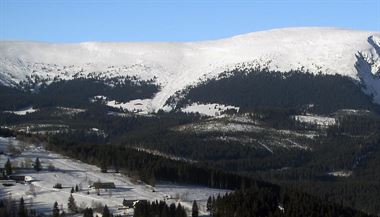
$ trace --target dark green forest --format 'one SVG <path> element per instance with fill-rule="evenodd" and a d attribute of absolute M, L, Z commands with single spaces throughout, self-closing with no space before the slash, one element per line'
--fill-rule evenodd
<path fill-rule="evenodd" d="M 137 83 L 128 79 L 121 83 L 116 83 L 111 86 L 102 81 L 95 79 L 80 79 L 56 81 L 49 85 L 42 85 L 35 91 L 25 90 L 3 86 L 0 86 L 0 110 L 15 110 L 24 108 L 28 106 L 32 106 L 39 108 L 57 106 L 87 107 L 91 104 L 90 99 L 95 96 L 101 95 L 107 97 L 111 100 L 115 100 L 121 102 L 126 102 L 134 99 L 149 98 L 158 91 L 158 87 L 151 82 L 141 82 Z"/>
<path fill-rule="evenodd" d="M 221 74 L 218 79 L 212 79 L 194 87 L 190 87 L 184 92 L 185 97 L 180 101 L 179 106 L 192 102 L 215 103 L 238 106 L 243 111 L 248 112 L 257 109 L 279 108 L 282 109 L 295 109 L 306 108 L 309 104 L 314 106 L 308 111 L 318 113 L 329 113 L 334 112 L 340 109 L 367 109 L 379 111 L 379 107 L 374 105 L 371 97 L 364 94 L 361 89 L 362 87 L 350 78 L 338 75 L 315 75 L 315 74 L 293 71 L 287 73 L 267 71 L 260 69 L 242 70 L 237 70 L 230 72 L 231 76 L 226 76 L 226 74 Z"/>
<path fill-rule="evenodd" d="M 267 216 L 275 217 L 312 216 L 322 216 L 326 217 L 347 216 L 357 217 L 362 216 L 367 216 L 367 215 L 351 209 L 345 208 L 339 205 L 326 202 L 327 201 L 318 200 L 308 195 L 296 192 L 286 190 L 279 194 L 275 194 L 269 189 L 264 188 L 262 189 L 254 189 L 240 190 L 230 194 L 220 197 L 209 199 L 209 206 L 212 216 L 219 217 L 241 216 L 242 217 Z M 305 202 L 307 201 L 314 201 L 311 203 Z"/>

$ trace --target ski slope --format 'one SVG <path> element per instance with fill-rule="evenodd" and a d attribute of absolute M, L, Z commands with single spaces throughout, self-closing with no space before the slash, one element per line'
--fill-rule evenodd
<path fill-rule="evenodd" d="M 364 91 L 369 94 L 373 94 L 375 102 L 380 103 L 380 57 L 380 33 L 332 28 L 306 27 L 308 28 L 293 28 L 277 29 L 241 35 L 230 38 L 212 41 L 188 42 L 179 43 L 139 42 L 134 43 L 88 42 L 73 44 L 54 44 L 37 42 L 17 41 L 0 41 L 0 82 L 6 85 L 17 85 L 21 82 L 33 82 L 37 83 L 42 80 L 49 82 L 62 79 L 72 79 L 80 77 L 114 78 L 130 76 L 135 76 L 141 80 L 154 80 L 161 85 L 160 91 L 151 99 L 143 99 L 145 111 L 156 111 L 163 108 L 171 109 L 165 106 L 167 99 L 179 90 L 205 79 L 214 77 L 223 72 L 236 68 L 266 67 L 271 70 L 286 71 L 297 69 L 314 73 L 337 74 L 350 77 L 364 84 Z"/>

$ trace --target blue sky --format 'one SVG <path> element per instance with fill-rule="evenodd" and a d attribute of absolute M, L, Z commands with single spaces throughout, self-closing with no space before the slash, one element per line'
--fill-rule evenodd
<path fill-rule="evenodd" d="M 194 41 L 223 38 L 239 34 L 276 28 L 303 26 L 317 26 L 340 27 L 354 29 L 380 31 L 380 0 L 262 0 L 258 1 L 240 0 L 231 1 L 223 0 L 184 0 L 180 1 L 168 0 L 164 1 L 152 0 L 129 1 L 125 0 L 0 0 L 0 40 L 31 40 L 55 42 L 110 41 Z"/>

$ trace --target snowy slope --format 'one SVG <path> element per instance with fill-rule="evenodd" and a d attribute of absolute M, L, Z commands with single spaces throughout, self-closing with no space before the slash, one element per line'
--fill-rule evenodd
<path fill-rule="evenodd" d="M 55 79 L 71 79 L 75 77 L 98 76 L 106 78 L 112 77 L 135 76 L 142 80 L 155 79 L 162 87 L 159 93 L 145 105 L 150 110 L 156 110 L 164 107 L 166 100 L 177 91 L 202 79 L 213 77 L 224 71 L 238 67 L 267 67 L 272 70 L 287 71 L 294 69 L 301 69 L 310 71 L 314 73 L 339 74 L 351 77 L 358 81 L 362 81 L 366 87 L 365 92 L 374 95 L 375 102 L 380 103 L 380 57 L 380 33 L 331 28 L 310 28 L 296 28 L 278 29 L 247 34 L 226 39 L 211 41 L 176 43 L 116 43 L 90 42 L 75 44 L 54 44 L 34 42 L 26 42 L 4 41 L 0 42 L 0 82 L 7 85 L 16 85 L 21 81 L 37 82 L 41 80 L 51 81 Z"/>
<path fill-rule="evenodd" d="M 27 161 L 34 162 L 37 156 L 41 161 L 43 168 L 53 165 L 57 170 L 51 171 L 45 169 L 38 173 L 31 169 L 25 169 L 25 171 L 18 171 L 18 175 L 24 175 L 30 177 L 34 181 L 29 184 L 16 184 L 10 187 L 5 187 L 0 183 L 0 198 L 11 196 L 16 199 L 23 197 L 28 205 L 33 203 L 35 208 L 40 211 L 50 216 L 52 206 L 55 200 L 67 213 L 67 202 L 70 195 L 71 187 L 78 185 L 81 190 L 73 194 L 78 206 L 90 207 L 95 203 L 107 204 L 114 214 L 133 213 L 131 209 L 121 209 L 123 199 L 136 200 L 142 199 L 151 201 L 160 200 L 166 200 L 168 204 L 180 202 L 190 212 L 193 200 L 197 200 L 200 207 L 200 214 L 209 214 L 206 210 L 206 202 L 209 196 L 221 194 L 221 196 L 230 190 L 215 189 L 199 186 L 177 184 L 160 182 L 154 187 L 141 183 L 137 183 L 130 178 L 118 173 L 101 173 L 100 168 L 47 151 L 41 147 L 37 147 L 33 145 L 28 145 L 27 148 L 20 156 L 11 158 L 12 163 L 19 166 L 24 163 L 24 168 Z M 102 182 L 115 182 L 116 188 L 107 192 L 102 190 L 98 196 L 94 189 L 89 189 L 89 185 L 100 180 Z M 14 138 L 6 138 L 0 137 L 0 151 L 8 152 L 6 146 L 10 143 L 17 147 L 22 143 Z M 3 165 L 6 161 L 8 157 L 4 155 L 0 155 L 0 164 Z M 63 187 L 61 190 L 52 187 L 57 183 L 61 183 Z M 30 194 L 31 187 L 35 190 L 35 195 Z"/>

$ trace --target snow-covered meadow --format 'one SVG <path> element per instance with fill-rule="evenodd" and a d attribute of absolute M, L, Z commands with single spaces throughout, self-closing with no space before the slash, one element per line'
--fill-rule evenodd
<path fill-rule="evenodd" d="M 118 173 L 111 172 L 107 173 L 101 173 L 100 168 L 47 151 L 43 147 L 32 144 L 24 144 L 14 138 L 0 138 L 0 152 L 8 153 L 8 145 L 11 144 L 15 147 L 21 146 L 25 149 L 19 156 L 13 157 L 9 157 L 12 163 L 13 167 L 22 167 L 23 169 L 16 170 L 16 175 L 23 175 L 32 180 L 30 183 L 16 183 L 12 186 L 6 187 L 0 184 L 0 198 L 11 197 L 16 199 L 23 197 L 27 204 L 31 205 L 39 211 L 50 215 L 53 205 L 56 200 L 61 208 L 67 212 L 67 205 L 70 194 L 71 188 L 78 185 L 80 191 L 72 193 L 79 207 L 84 207 L 99 206 L 99 203 L 109 206 L 112 211 L 116 214 L 122 214 L 131 215 L 134 210 L 123 208 L 122 203 L 123 199 L 134 200 L 165 200 L 169 203 L 181 203 L 190 211 L 193 200 L 197 201 L 200 207 L 200 213 L 203 215 L 208 215 L 205 207 L 209 195 L 225 194 L 228 190 L 213 189 L 199 186 L 182 185 L 160 182 L 154 187 L 138 181 L 134 181 L 130 178 Z M 98 196 L 96 191 L 88 186 L 97 181 L 106 182 L 114 182 L 116 188 L 109 190 L 101 190 Z M 38 173 L 30 167 L 38 156 L 42 164 L 43 170 Z M 0 157 L 0 165 L 4 165 L 8 157 L 4 153 Z M 57 189 L 52 187 L 58 183 L 62 184 L 62 189 Z"/>

